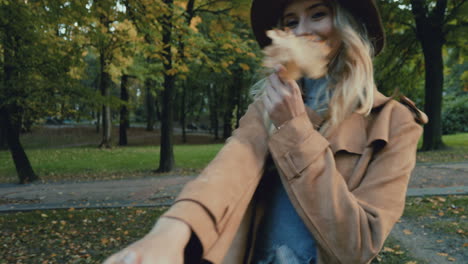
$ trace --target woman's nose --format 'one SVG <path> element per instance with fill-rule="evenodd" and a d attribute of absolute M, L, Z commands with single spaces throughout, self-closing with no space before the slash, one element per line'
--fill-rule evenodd
<path fill-rule="evenodd" d="M 294 32 L 296 36 L 303 36 L 312 34 L 312 33 L 306 22 L 302 19 L 301 19 L 296 27 Z"/>

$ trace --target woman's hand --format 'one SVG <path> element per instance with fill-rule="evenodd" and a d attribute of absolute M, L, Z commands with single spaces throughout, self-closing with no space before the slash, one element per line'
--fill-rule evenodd
<path fill-rule="evenodd" d="M 160 218 L 154 227 L 146 236 L 132 244 L 126 248 L 108 258 L 103 264 L 151 264 L 155 263 L 162 264 L 182 264 L 184 261 L 184 251 L 186 246 L 189 241 L 191 234 L 191 230 L 189 226 L 183 222 L 179 220 L 168 218 Z"/>
<path fill-rule="evenodd" d="M 290 120 L 306 111 L 299 86 L 294 80 L 288 79 L 281 76 L 287 76 L 286 68 L 280 65 L 279 65 L 276 72 L 272 74 L 268 77 L 270 85 L 267 85 L 264 98 L 264 105 L 274 125 L 278 128 Z"/>

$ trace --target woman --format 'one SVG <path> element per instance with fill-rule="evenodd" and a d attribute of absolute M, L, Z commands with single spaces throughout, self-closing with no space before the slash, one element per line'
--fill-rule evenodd
<path fill-rule="evenodd" d="M 298 37 L 315 37 L 330 47 L 328 75 L 318 80 L 305 79 L 301 81 L 302 91 L 296 81 L 285 78 L 288 70 L 281 65 L 276 66 L 276 72 L 270 75 L 260 98 L 250 105 L 238 128 L 217 156 L 199 176 L 185 187 L 174 204 L 159 220 L 151 232 L 142 239 L 108 259 L 105 263 L 168 263 L 199 262 L 200 258 L 213 263 L 369 263 L 378 253 L 394 224 L 402 214 L 409 177 L 415 163 L 415 151 L 422 129 L 420 125 L 427 121 L 424 114 L 405 98 L 399 103 L 384 96 L 376 90 L 373 79 L 372 54 L 380 52 L 383 47 L 384 35 L 376 6 L 373 0 L 294 0 L 284 1 L 254 0 L 252 8 L 252 27 L 261 47 L 267 47 L 271 41 L 266 35 L 266 31 L 277 26 L 287 27 Z M 272 132 L 265 124 L 265 115 L 273 127 Z"/>

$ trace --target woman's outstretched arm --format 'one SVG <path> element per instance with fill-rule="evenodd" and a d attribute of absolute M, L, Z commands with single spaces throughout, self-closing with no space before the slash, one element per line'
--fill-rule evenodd
<path fill-rule="evenodd" d="M 108 258 L 103 264 L 151 264 L 155 263 L 166 264 L 184 264 L 184 250 L 191 236 L 191 231 L 189 226 L 183 222 L 175 219 L 166 218 L 162 218 L 157 221 L 154 227 L 146 236 L 117 253 Z"/>

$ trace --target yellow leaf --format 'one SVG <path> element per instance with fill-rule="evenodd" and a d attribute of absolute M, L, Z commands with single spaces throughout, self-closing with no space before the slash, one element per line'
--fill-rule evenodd
<path fill-rule="evenodd" d="M 464 247 L 468 247 L 468 243 L 464 243 L 463 246 Z"/>
<path fill-rule="evenodd" d="M 441 202 L 445 202 L 447 200 L 445 198 L 441 197 L 437 197 L 435 198 Z"/>
<path fill-rule="evenodd" d="M 452 257 L 448 257 L 448 260 L 451 261 L 455 261 L 456 259 Z"/>
<path fill-rule="evenodd" d="M 105 245 L 110 241 L 106 238 L 102 238 L 101 241 L 102 244 Z"/>
<path fill-rule="evenodd" d="M 404 251 L 397 251 L 395 252 L 394 253 L 394 254 L 399 255 L 405 254 L 404 253 Z"/>
<path fill-rule="evenodd" d="M 388 247 L 384 247 L 383 252 L 394 252 L 394 249 Z"/>
<path fill-rule="evenodd" d="M 198 32 L 197 25 L 202 22 L 202 18 L 198 16 L 194 17 L 192 18 L 194 19 L 192 19 L 190 24 L 190 28 L 196 32 Z"/>
<path fill-rule="evenodd" d="M 409 261 L 404 264 L 417 264 L 417 262 L 415 261 Z"/>
<path fill-rule="evenodd" d="M 442 240 L 436 240 L 437 243 L 442 243 L 444 241 Z"/>
<path fill-rule="evenodd" d="M 438 214 L 439 216 L 443 216 L 445 214 L 443 212 L 439 212 Z"/>
<path fill-rule="evenodd" d="M 443 253 L 439 252 L 438 254 L 437 252 L 437 255 L 446 257 L 447 256 L 449 255 L 447 253 Z"/>
<path fill-rule="evenodd" d="M 403 230 L 403 231 L 405 235 L 411 235 L 412 233 L 410 230 L 406 229 Z"/>
<path fill-rule="evenodd" d="M 249 65 L 242 63 L 240 63 L 239 66 L 245 71 L 249 71 L 250 69 Z"/>
<path fill-rule="evenodd" d="M 49 216 L 45 214 L 41 214 L 41 217 L 46 218 Z"/>

